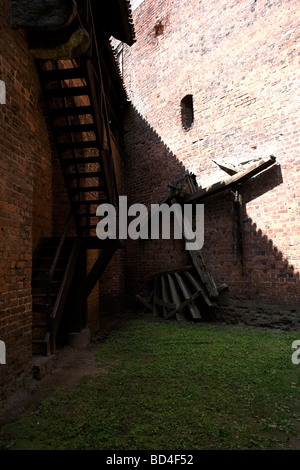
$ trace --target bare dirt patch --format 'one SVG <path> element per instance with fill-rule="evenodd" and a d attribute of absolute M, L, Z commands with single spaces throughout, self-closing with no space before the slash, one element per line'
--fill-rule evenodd
<path fill-rule="evenodd" d="M 99 332 L 93 336 L 89 345 L 81 348 L 74 348 L 66 346 L 57 352 L 54 367 L 51 373 L 41 380 L 37 381 L 32 379 L 25 389 L 20 391 L 8 400 L 0 411 L 0 426 L 18 419 L 28 410 L 42 399 L 50 397 L 54 394 L 55 388 L 66 390 L 74 390 L 83 376 L 90 375 L 104 374 L 108 372 L 98 364 L 95 358 L 95 354 L 112 330 L 122 329 L 128 320 L 133 315 L 114 315 L 112 316 L 101 316 Z"/>

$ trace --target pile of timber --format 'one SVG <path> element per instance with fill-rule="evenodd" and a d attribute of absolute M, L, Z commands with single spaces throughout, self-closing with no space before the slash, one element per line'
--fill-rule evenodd
<path fill-rule="evenodd" d="M 210 317 L 210 311 L 212 307 L 216 306 L 215 302 L 210 298 L 194 266 L 190 265 L 173 271 L 167 271 L 156 273 L 153 277 L 153 288 L 149 298 L 145 299 L 139 295 L 135 296 L 144 306 L 144 312 L 150 311 L 155 315 L 161 316 L 164 320 L 175 318 L 179 321 L 187 320 L 190 321 L 198 321 Z"/>
<path fill-rule="evenodd" d="M 200 250 L 189 250 L 192 265 L 171 271 L 158 273 L 153 276 L 153 288 L 149 298 L 145 299 L 140 294 L 135 297 L 145 306 L 144 311 L 150 311 L 161 316 L 166 319 L 175 318 L 180 321 L 186 319 L 198 321 L 206 317 L 216 304 L 214 300 L 221 291 L 229 287 L 225 284 L 217 288 L 211 272 L 206 268 Z M 215 183 L 205 188 L 198 187 L 195 175 L 188 172 L 180 179 L 169 184 L 170 190 L 160 202 L 160 204 L 177 202 L 182 203 L 199 203 L 210 197 L 229 189 L 235 190 L 237 201 L 241 204 L 242 200 L 238 190 L 241 184 L 261 172 L 272 166 L 276 163 L 276 158 L 272 155 L 265 159 L 259 159 L 244 168 L 214 161 L 230 176 Z M 183 237 L 189 240 L 193 238 L 191 234 L 183 233 Z M 145 223 L 149 222 L 150 215 Z"/>

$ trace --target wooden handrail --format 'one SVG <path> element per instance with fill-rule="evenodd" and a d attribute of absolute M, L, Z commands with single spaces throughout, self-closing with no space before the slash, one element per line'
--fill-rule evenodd
<path fill-rule="evenodd" d="M 72 281 L 75 268 L 78 260 L 79 246 L 79 240 L 76 238 L 74 241 L 72 249 L 64 275 L 56 300 L 54 307 L 50 315 L 50 334 L 51 352 L 54 353 L 55 351 L 56 337 L 67 298 L 69 291 L 70 286 Z"/>
<path fill-rule="evenodd" d="M 112 148 L 108 113 L 107 104 L 107 100 L 104 89 L 102 72 L 100 58 L 100 51 L 99 50 L 94 21 L 92 8 L 90 0 L 88 0 L 87 3 L 88 14 L 90 22 L 90 28 L 91 42 L 95 49 L 95 56 L 97 71 L 99 73 L 98 84 L 100 89 L 103 102 L 103 116 L 108 148 L 108 155 L 103 155 L 104 170 L 106 178 L 106 182 L 108 193 L 108 199 L 111 204 L 113 201 L 113 195 L 112 186 L 116 192 L 116 196 L 118 196 L 118 189 L 116 183 L 116 176 L 112 152 Z M 98 106 L 95 90 L 95 70 L 91 66 L 91 62 L 87 61 L 89 76 L 89 80 L 92 92 L 93 107 L 96 114 L 96 119 L 98 126 L 98 135 L 100 139 L 101 129 L 99 125 Z"/>
<path fill-rule="evenodd" d="M 48 274 L 48 281 L 52 281 L 54 273 L 63 245 L 68 232 L 72 216 L 72 212 L 70 212 L 67 219 L 65 226 L 64 231 L 60 239 L 60 241 L 53 260 L 51 267 Z"/>

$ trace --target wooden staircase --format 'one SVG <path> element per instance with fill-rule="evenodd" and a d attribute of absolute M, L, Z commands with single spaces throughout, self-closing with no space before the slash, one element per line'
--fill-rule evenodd
<path fill-rule="evenodd" d="M 105 114 L 104 95 L 100 77 L 89 58 L 84 57 L 77 61 L 38 61 L 37 66 L 48 111 L 51 129 L 71 207 L 71 212 L 61 239 L 54 238 L 42 240 L 34 264 L 32 279 L 33 311 L 33 354 L 49 355 L 55 353 L 56 337 L 63 315 L 72 279 L 80 265 L 77 263 L 80 250 L 95 249 L 102 250 L 92 269 L 86 274 L 80 294 L 86 299 L 118 247 L 122 247 L 119 242 L 101 242 L 96 236 L 96 227 L 99 220 L 96 216 L 97 207 L 104 202 L 113 203 L 117 195 L 116 181 L 110 142 L 109 122 Z M 75 221 L 77 236 L 67 237 L 71 218 Z"/>
<path fill-rule="evenodd" d="M 60 245 L 61 239 L 57 238 L 46 238 L 41 240 L 36 258 L 33 265 L 32 281 L 33 317 L 33 354 L 45 355 L 49 355 L 55 351 L 55 338 L 66 302 L 69 288 L 76 266 L 78 251 L 78 239 L 74 238 L 66 238 Z"/>
<path fill-rule="evenodd" d="M 39 62 L 41 82 L 47 102 L 51 126 L 74 218 L 79 236 L 95 236 L 96 220 L 96 210 L 99 204 L 107 202 L 113 203 L 113 162 L 111 156 L 105 146 L 105 138 L 100 110 L 101 98 L 96 90 L 102 89 L 96 85 L 98 78 L 89 59 L 81 59 L 80 63 L 74 63 L 73 67 L 64 68 L 65 61 L 55 62 L 51 61 Z"/>

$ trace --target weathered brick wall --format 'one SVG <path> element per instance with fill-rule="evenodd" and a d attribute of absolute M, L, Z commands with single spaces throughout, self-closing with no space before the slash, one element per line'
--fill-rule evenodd
<path fill-rule="evenodd" d="M 137 41 L 131 48 L 125 47 L 124 64 L 124 81 L 133 106 L 127 113 L 125 128 L 127 191 L 131 202 L 157 202 L 166 189 L 168 183 L 186 169 L 195 173 L 199 185 L 204 187 L 227 175 L 211 160 L 219 157 L 230 163 L 241 163 L 249 159 L 274 154 L 277 159 L 277 165 L 247 182 L 242 188 L 243 199 L 244 268 L 242 273 L 241 258 L 235 247 L 232 195 L 227 192 L 205 202 L 205 241 L 203 256 L 217 283 L 227 282 L 229 289 L 219 300 L 238 299 L 255 305 L 289 305 L 291 310 L 299 307 L 300 236 L 299 230 L 300 184 L 298 89 L 297 36 L 299 32 L 299 11 L 295 1 L 240 1 L 214 0 L 210 2 L 191 0 L 172 2 L 165 0 L 144 0 L 133 13 Z M 128 262 L 128 286 L 133 290 L 143 284 L 152 269 L 165 268 L 166 254 L 156 242 L 147 242 L 150 248 L 147 253 L 136 244 Z M 193 94 L 194 122 L 190 130 L 184 130 L 181 120 L 181 100 L 188 94 Z"/>
<path fill-rule="evenodd" d="M 15 390 L 26 378 L 30 378 L 32 349 L 31 345 L 32 323 L 31 296 L 31 277 L 32 255 L 40 237 L 51 235 L 52 222 L 51 212 L 52 208 L 51 155 L 46 127 L 39 99 L 40 87 L 34 61 L 27 49 L 26 35 L 21 31 L 13 31 L 10 27 L 10 17 L 9 0 L 0 0 L 0 79 L 6 83 L 7 99 L 6 104 L 0 104 L 0 270 L 0 339 L 6 342 L 7 365 L 0 365 L 0 396 L 2 400 Z"/>

